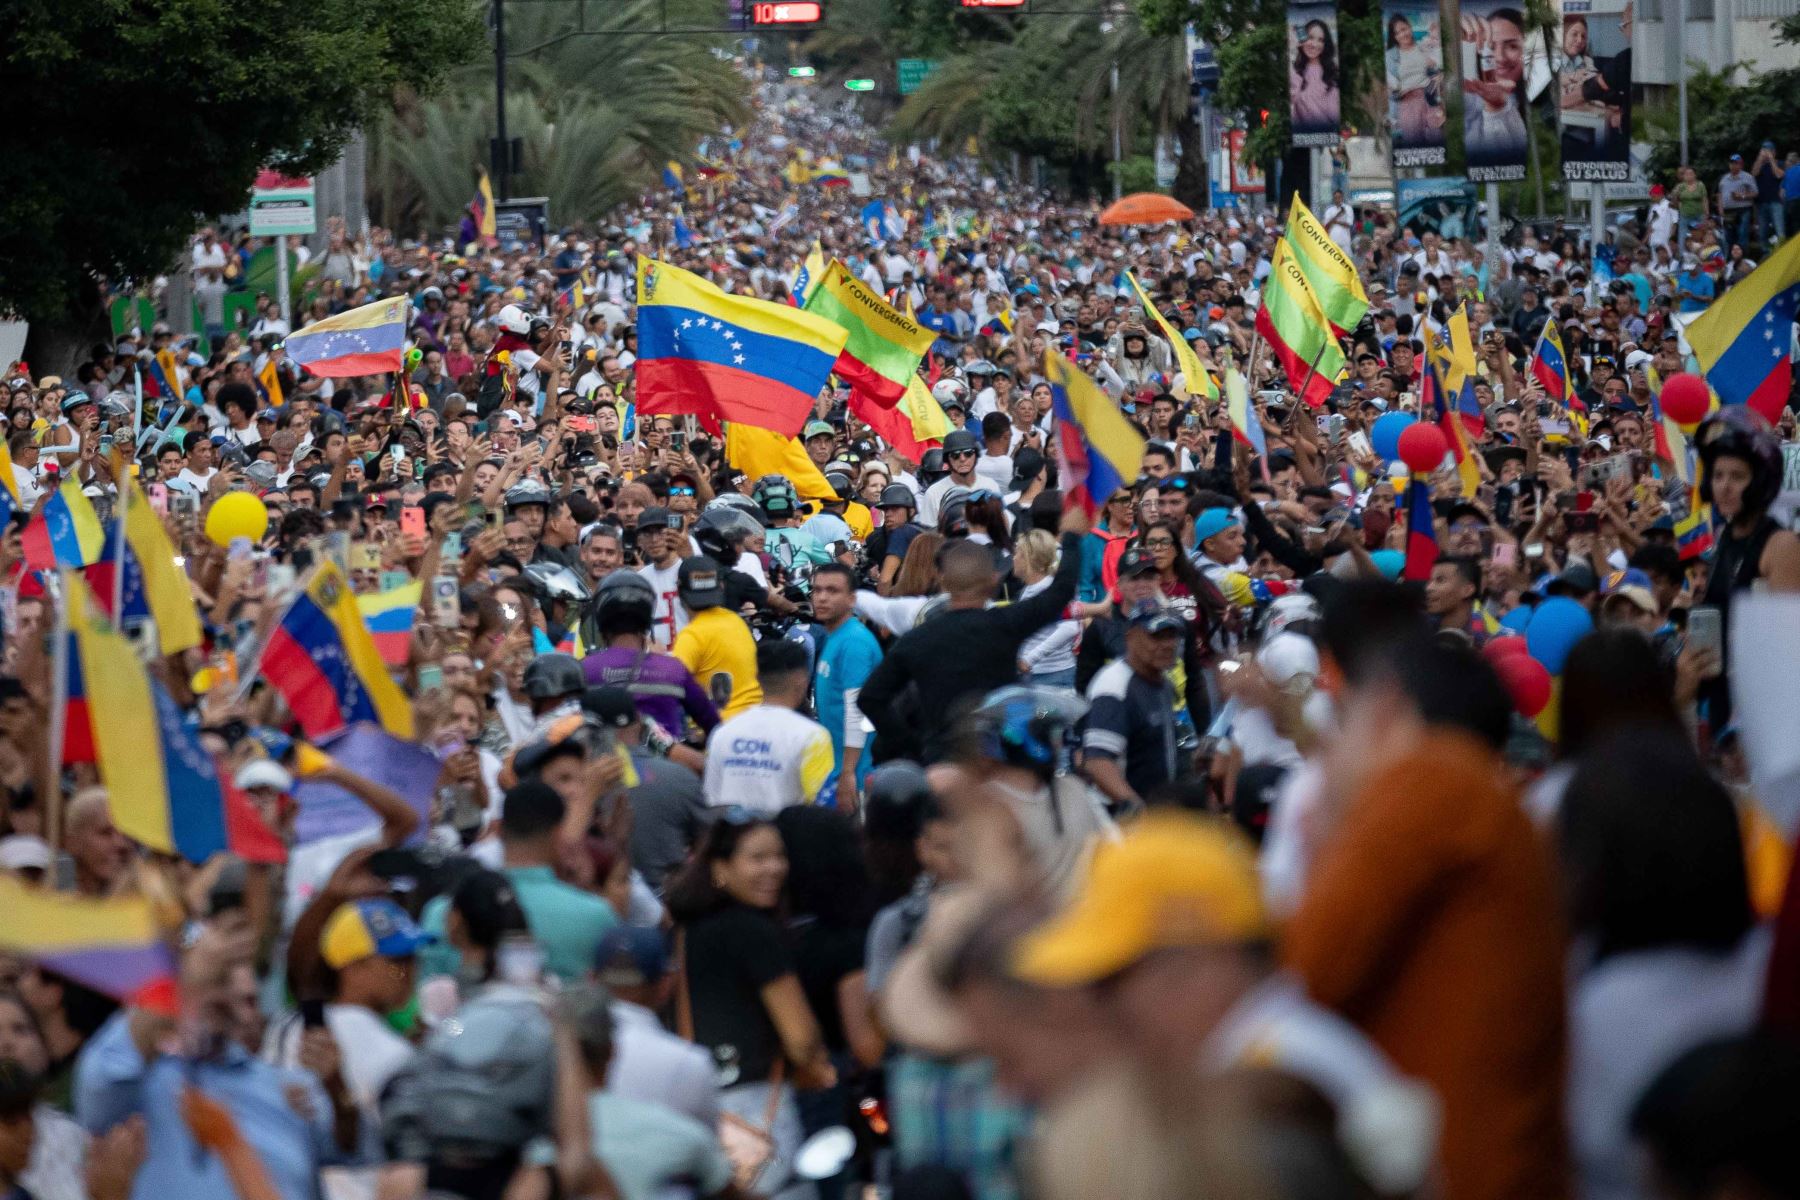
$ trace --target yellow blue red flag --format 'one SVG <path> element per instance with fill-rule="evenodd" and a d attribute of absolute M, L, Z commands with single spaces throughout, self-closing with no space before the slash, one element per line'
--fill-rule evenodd
<path fill-rule="evenodd" d="M 1775 424 L 1790 395 L 1793 327 L 1800 304 L 1800 238 L 1790 237 L 1754 271 L 1718 298 L 1686 328 L 1685 335 L 1702 368 L 1708 383 L 1725 404 L 1746 404 Z"/>
<path fill-rule="evenodd" d="M 1046 351 L 1045 368 L 1055 414 L 1061 482 L 1065 506 L 1080 505 L 1091 515 L 1114 494 L 1138 476 L 1146 442 L 1113 402 L 1075 365 L 1053 351 Z"/>

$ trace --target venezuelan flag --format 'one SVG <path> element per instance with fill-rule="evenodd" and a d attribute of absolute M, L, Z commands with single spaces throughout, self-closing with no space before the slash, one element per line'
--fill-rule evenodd
<path fill-rule="evenodd" d="M 158 681 L 148 675 L 128 640 L 93 613 L 90 593 L 78 575 L 66 574 L 68 619 L 78 641 L 97 758 L 115 825 L 127 836 L 154 851 L 178 854 L 199 863 L 228 847 L 223 798 L 216 766 L 185 725 L 184 713 Z"/>
<path fill-rule="evenodd" d="M 645 257 L 638 258 L 638 348 L 636 405 L 640 415 L 693 413 L 716 431 L 724 421 L 740 421 L 791 435 L 799 433 L 849 336 L 845 329 L 824 318 L 790 307 L 726 293 L 697 275 Z"/>
<path fill-rule="evenodd" d="M 984 336 L 996 336 L 1002 334 L 1011 334 L 1013 327 L 1013 317 L 1011 312 L 1003 310 L 993 316 L 977 331 Z"/>
<path fill-rule="evenodd" d="M 813 168 L 810 174 L 810 182 L 823 188 L 847 187 L 850 183 L 849 177 L 842 168 L 834 164 Z"/>
<path fill-rule="evenodd" d="M 1050 385 L 1056 421 L 1061 480 L 1065 505 L 1079 504 L 1091 515 L 1123 486 L 1136 478 L 1141 466 L 1146 440 L 1128 423 L 1116 404 L 1074 365 L 1052 351 L 1045 352 L 1045 373 Z"/>
<path fill-rule="evenodd" d="M 78 480 L 71 476 L 63 481 L 56 491 L 41 503 L 21 536 L 26 565 L 32 570 L 77 569 L 88 565 L 99 559 L 104 542 L 104 531 L 91 503 L 84 494 Z"/>
<path fill-rule="evenodd" d="M 1697 487 L 1690 503 L 1689 513 L 1674 524 L 1674 531 L 1679 558 L 1684 561 L 1700 557 L 1713 547 L 1713 525 L 1711 505 L 1699 502 Z"/>
<path fill-rule="evenodd" d="M 117 521 L 108 524 L 100 559 L 82 571 L 97 607 L 118 625 L 152 618 L 156 621 L 159 644 L 163 654 L 173 654 L 201 644 L 204 635 L 186 574 L 174 561 L 175 552 L 162 525 L 134 479 L 125 505 L 123 543 Z M 119 612 L 114 611 L 115 594 L 123 602 Z"/>
<path fill-rule="evenodd" d="M 1406 495 L 1406 545 L 1403 579 L 1421 581 L 1428 580 L 1439 555 L 1435 526 L 1435 516 L 1431 503 L 1429 485 L 1423 475 L 1412 477 Z"/>
<path fill-rule="evenodd" d="M 819 240 L 815 239 L 806 258 L 790 284 L 790 302 L 797 307 L 804 307 L 811 288 L 823 277 L 827 265 Z"/>
<path fill-rule="evenodd" d="M 670 160 L 666 164 L 662 171 L 662 182 L 665 188 L 674 191 L 684 190 L 684 171 L 680 163 Z"/>
<path fill-rule="evenodd" d="M 4 526 L 21 507 L 13 461 L 8 447 L 4 439 L 0 439 L 0 526 Z"/>
<path fill-rule="evenodd" d="M 31 887 L 11 877 L 0 877 L 0 908 L 8 917 L 0 926 L 0 949 L 19 955 L 122 1001 L 165 1011 L 173 1011 L 175 959 L 159 932 L 150 900 L 142 894 L 93 899 Z"/>
<path fill-rule="evenodd" d="M 261 656 L 259 671 L 284 698 L 308 739 L 316 740 L 356 722 L 377 722 L 394 737 L 413 737 L 413 714 L 407 699 L 390 677 L 344 577 L 332 563 L 321 564 L 270 636 Z"/>
<path fill-rule="evenodd" d="M 358 596 L 357 606 L 369 630 L 382 661 L 389 666 L 404 666 L 409 658 L 411 636 L 422 595 L 423 582 L 415 581 L 383 592 Z"/>
<path fill-rule="evenodd" d="M 1445 377 L 1451 401 L 1469 438 L 1480 440 L 1485 434 L 1485 417 L 1475 393 L 1476 360 L 1466 303 L 1459 306 L 1448 322 L 1450 367 Z"/>
<path fill-rule="evenodd" d="M 495 241 L 497 233 L 494 198 L 490 178 L 484 168 L 479 174 L 476 193 L 467 207 L 476 233 L 484 243 L 491 244 Z"/>
<path fill-rule="evenodd" d="M 157 388 L 165 401 L 176 402 L 182 400 L 185 394 L 181 386 L 181 372 L 173 351 L 165 349 L 156 353 L 151 364 L 150 380 Z"/>
<path fill-rule="evenodd" d="M 1531 373 L 1544 388 L 1554 402 L 1567 408 L 1585 410 L 1585 405 L 1576 397 L 1566 354 L 1553 316 L 1546 319 L 1531 360 Z"/>
<path fill-rule="evenodd" d="M 1427 324 L 1424 331 L 1427 354 L 1422 379 L 1422 387 L 1425 394 L 1423 408 L 1445 435 L 1458 471 L 1460 491 L 1465 498 L 1474 497 L 1480 484 L 1479 468 L 1468 444 L 1463 419 L 1450 408 L 1451 387 L 1447 386 L 1441 373 L 1447 367 L 1452 371 L 1460 370 L 1454 359 L 1453 352 L 1435 337 Z"/>
<path fill-rule="evenodd" d="M 1751 274 L 1726 292 L 1687 327 L 1685 333 L 1709 384 L 1725 404 L 1747 404 L 1773 423 L 1778 421 L 1791 390 L 1791 343 L 1800 297 L 1800 238 L 1790 238 Z"/>
<path fill-rule="evenodd" d="M 289 360 L 320 377 L 352 377 L 401 371 L 409 303 L 405 297 L 394 297 L 374 302 L 315 323 L 288 338 L 285 345 Z"/>
<path fill-rule="evenodd" d="M 78 640 L 72 631 L 66 637 L 61 668 L 64 673 L 64 727 L 61 760 L 64 765 L 97 762 L 95 743 Z"/>
<path fill-rule="evenodd" d="M 1261 462 L 1266 478 L 1268 453 L 1265 432 L 1249 401 L 1247 379 L 1234 367 L 1227 370 L 1225 391 L 1227 400 L 1227 411 L 1236 439 L 1252 449 Z"/>

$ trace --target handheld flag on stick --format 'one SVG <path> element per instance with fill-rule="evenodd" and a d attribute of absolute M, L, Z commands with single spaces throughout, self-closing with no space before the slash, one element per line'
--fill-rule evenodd
<path fill-rule="evenodd" d="M 352 309 L 308 326 L 288 338 L 284 346 L 290 360 L 316 376 L 337 378 L 401 372 L 409 304 L 405 297 L 393 297 Z"/>
<path fill-rule="evenodd" d="M 1449 345 L 1449 368 L 1444 377 L 1449 405 L 1455 410 L 1469 439 L 1479 440 L 1485 433 L 1485 416 L 1475 392 L 1477 374 L 1475 354 L 1466 303 L 1458 308 L 1448 321 Z"/>
<path fill-rule="evenodd" d="M 1127 421 L 1117 405 L 1074 365 L 1052 351 L 1045 352 L 1045 372 L 1051 390 L 1065 508 L 1079 504 L 1090 516 L 1121 488 L 1136 477 L 1142 463 L 1146 440 Z"/>
<path fill-rule="evenodd" d="M 39 504 L 22 535 L 22 546 L 27 567 L 32 570 L 79 569 L 98 561 L 104 544 L 105 532 L 91 503 L 86 497 L 78 480 L 71 476 Z"/>
<path fill-rule="evenodd" d="M 1430 499 L 1430 488 L 1425 476 L 1415 473 L 1409 484 L 1406 497 L 1406 546 L 1403 578 L 1414 581 L 1428 580 L 1439 554 L 1435 526 L 1435 516 Z"/>
<path fill-rule="evenodd" d="M 1686 328 L 1685 335 L 1700 364 L 1707 382 L 1725 404 L 1747 404 L 1774 425 L 1788 402 L 1792 380 L 1791 360 L 1793 329 L 1800 303 L 1800 238 L 1789 238 L 1753 272 L 1723 294 Z"/>
<path fill-rule="evenodd" d="M 319 566 L 268 639 L 259 664 L 260 674 L 281 694 L 307 737 L 315 741 L 356 722 L 376 722 L 395 737 L 413 737 L 413 715 L 409 702 L 389 675 L 349 588 L 336 566 L 327 561 Z"/>
<path fill-rule="evenodd" d="M 1371 305 L 1354 263 L 1332 239 L 1297 192 L 1293 197 L 1284 238 L 1318 302 L 1319 309 L 1337 337 L 1345 336 L 1360 323 Z"/>
<path fill-rule="evenodd" d="M 479 174 L 475 196 L 467 206 L 473 231 L 483 244 L 492 245 L 497 241 L 496 208 L 490 179 L 486 170 L 482 169 Z"/>
<path fill-rule="evenodd" d="M 1252 449 L 1262 463 L 1262 470 L 1267 473 L 1267 445 L 1265 431 L 1249 400 L 1247 381 L 1242 373 L 1232 367 L 1227 369 L 1225 389 L 1229 416 L 1236 439 Z"/>
<path fill-rule="evenodd" d="M 272 351 L 265 359 L 264 363 L 257 375 L 258 386 L 266 404 L 271 407 L 280 407 L 284 402 L 284 393 Z"/>
<path fill-rule="evenodd" d="M 1155 306 L 1133 275 L 1128 270 L 1126 277 L 1144 310 L 1156 324 L 1170 344 L 1183 377 L 1187 394 L 1204 396 L 1208 401 L 1216 401 L 1219 397 L 1218 386 L 1193 349 Z"/>
<path fill-rule="evenodd" d="M 1531 374 L 1543 386 L 1553 402 L 1564 407 L 1585 411 L 1585 404 L 1576 397 L 1566 354 L 1553 316 L 1546 319 L 1532 357 Z"/>
<path fill-rule="evenodd" d="M 149 618 L 155 619 L 160 650 L 169 655 L 202 644 L 203 633 L 186 573 L 175 562 L 174 546 L 136 481 L 132 480 L 123 505 L 123 540 L 116 520 L 106 528 L 102 557 L 83 571 L 97 607 L 118 625 Z M 115 594 L 122 602 L 117 611 L 114 607 Z"/>
<path fill-rule="evenodd" d="M 798 434 L 847 341 L 848 331 L 823 317 L 765 301 L 729 294 L 697 275 L 642 256 L 638 261 L 638 316 L 637 407 L 640 414 L 694 414 L 716 431 L 723 421 L 740 421 L 791 435 Z"/>

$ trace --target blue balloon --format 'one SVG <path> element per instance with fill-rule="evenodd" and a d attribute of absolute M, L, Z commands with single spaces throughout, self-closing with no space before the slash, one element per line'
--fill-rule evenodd
<path fill-rule="evenodd" d="M 1398 579 L 1403 571 L 1405 563 L 1405 553 L 1394 549 L 1380 549 L 1371 552 L 1370 558 L 1383 577 L 1390 581 Z"/>
<path fill-rule="evenodd" d="M 1532 606 L 1521 604 L 1501 618 L 1500 623 L 1503 628 L 1522 634 L 1526 631 L 1534 611 Z"/>
<path fill-rule="evenodd" d="M 1526 628 L 1527 649 L 1553 676 L 1561 675 L 1571 648 L 1593 629 L 1593 618 L 1584 607 L 1569 597 L 1548 598 L 1536 607 Z"/>
<path fill-rule="evenodd" d="M 1399 440 L 1403 432 L 1417 420 L 1412 414 L 1401 412 L 1389 412 L 1376 419 L 1370 431 L 1371 445 L 1377 456 L 1386 461 L 1396 461 L 1400 459 Z"/>

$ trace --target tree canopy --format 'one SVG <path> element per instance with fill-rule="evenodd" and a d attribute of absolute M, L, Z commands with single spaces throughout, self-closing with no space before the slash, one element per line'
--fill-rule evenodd
<path fill-rule="evenodd" d="M 256 172 L 265 165 L 303 174 L 331 164 L 353 131 L 386 112 L 399 89 L 427 94 L 482 48 L 479 10 L 465 0 L 263 0 L 250 4 L 205 0 L 11 0 L 0 76 L 7 80 L 7 120 L 0 135 L 0 310 L 42 323 L 65 320 L 93 303 L 95 278 L 146 277 L 165 270 L 203 215 L 242 210 Z"/>

